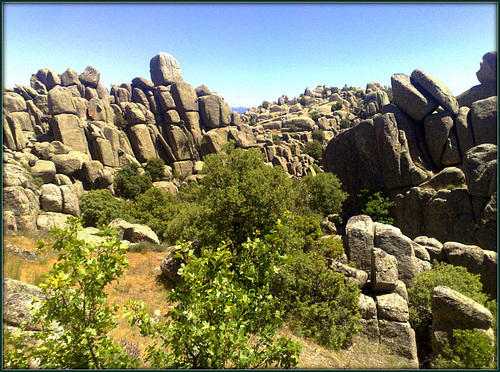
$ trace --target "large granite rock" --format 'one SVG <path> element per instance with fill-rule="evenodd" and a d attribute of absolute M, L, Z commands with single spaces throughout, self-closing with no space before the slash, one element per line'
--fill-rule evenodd
<path fill-rule="evenodd" d="M 458 103 L 453 95 L 449 89 L 439 80 L 430 74 L 417 69 L 412 72 L 411 77 L 424 89 L 432 96 L 436 99 L 436 101 L 448 111 L 454 115 L 458 114 L 459 107 Z"/>
<path fill-rule="evenodd" d="M 497 96 L 493 96 L 488 98 L 474 102 L 471 106 L 471 112 L 470 110 L 473 134 L 474 134 L 475 145 L 485 144 L 483 143 L 497 144 L 497 127 L 498 123 L 497 118 Z"/>
<path fill-rule="evenodd" d="M 151 59 L 150 64 L 150 69 L 151 79 L 155 86 L 162 85 L 169 85 L 173 83 L 179 82 L 183 80 L 181 71 L 179 65 L 178 61 L 171 55 L 164 52 L 160 52 Z"/>
<path fill-rule="evenodd" d="M 465 154 L 463 165 L 463 169 L 465 174 L 469 191 L 471 195 L 479 197 L 490 197 L 497 188 L 497 183 L 496 179 L 497 175 L 497 146 L 492 144 L 482 144 L 469 149 Z"/>
<path fill-rule="evenodd" d="M 371 289 L 376 292 L 390 292 L 396 289 L 399 276 L 398 273 L 398 263 L 396 258 L 380 249 L 374 247 L 371 251 Z"/>
<path fill-rule="evenodd" d="M 110 222 L 109 226 L 113 229 L 118 230 L 118 237 L 123 240 L 126 240 L 133 243 L 143 241 L 147 241 L 157 245 L 160 244 L 159 240 L 157 236 L 148 226 L 140 224 L 133 224 L 126 221 L 122 219 L 118 218 Z"/>
<path fill-rule="evenodd" d="M 54 133 L 55 139 L 61 142 L 74 150 L 82 152 L 86 154 L 90 154 L 83 124 L 79 118 L 75 115 L 67 114 L 60 114 L 62 115 L 57 115 L 52 119 L 51 123 Z"/>
<path fill-rule="evenodd" d="M 80 82 L 87 86 L 94 87 L 92 88 L 97 88 L 100 78 L 100 73 L 98 70 L 91 66 L 87 66 L 85 70 L 79 76 L 79 78 Z"/>
<path fill-rule="evenodd" d="M 173 83 L 170 87 L 170 92 L 174 100 L 176 107 L 179 112 L 194 111 L 198 110 L 197 100 L 197 96 L 195 91 L 191 85 L 186 82 L 181 82 Z"/>
<path fill-rule="evenodd" d="M 145 162 L 149 158 L 157 157 L 157 153 L 147 125 L 143 124 L 138 124 L 129 127 L 128 130 L 130 141 L 136 157 L 140 162 Z"/>
<path fill-rule="evenodd" d="M 374 248 L 374 231 L 375 227 L 373 222 L 369 216 L 365 215 L 358 215 L 350 218 L 347 223 L 346 228 L 345 242 L 346 244 L 346 252 L 350 262 L 354 262 L 358 268 L 366 271 L 371 272 L 371 256 L 372 248 Z"/>
<path fill-rule="evenodd" d="M 48 106 L 50 115 L 67 114 L 77 114 L 77 110 L 71 92 L 68 88 L 58 86 L 48 92 Z"/>
<path fill-rule="evenodd" d="M 443 111 L 438 113 L 427 116 L 424 121 L 425 131 L 425 136 L 430 155 L 434 164 L 438 168 L 442 167 L 442 158 L 444 150 L 452 128 L 454 124 L 454 119 L 450 112 Z"/>
<path fill-rule="evenodd" d="M 220 127 L 227 126 L 231 123 L 231 110 L 229 106 L 222 97 L 216 94 L 211 94 L 211 95 L 199 97 L 198 99 L 200 116 L 201 123 L 207 128 L 216 128 Z"/>
<path fill-rule="evenodd" d="M 496 83 L 497 79 L 497 51 L 493 51 L 487 53 L 483 56 L 482 61 L 480 64 L 480 68 L 477 72 L 476 75 L 478 79 L 481 83 Z"/>

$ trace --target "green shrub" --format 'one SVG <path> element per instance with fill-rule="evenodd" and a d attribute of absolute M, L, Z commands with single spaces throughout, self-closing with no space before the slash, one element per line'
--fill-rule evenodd
<path fill-rule="evenodd" d="M 178 215 L 181 207 L 177 198 L 173 195 L 163 191 L 155 186 L 143 192 L 145 193 L 138 195 L 133 203 L 130 213 L 135 219 L 139 223 L 145 224 L 151 228 L 158 236 L 162 241 L 169 241 L 170 239 L 168 232 L 168 223 Z"/>
<path fill-rule="evenodd" d="M 294 132 L 299 131 L 299 128 L 294 124 L 290 124 L 288 127 L 290 131 Z"/>
<path fill-rule="evenodd" d="M 340 127 L 344 129 L 350 128 L 351 127 L 351 123 L 349 119 L 345 118 L 343 118 L 340 122 Z"/>
<path fill-rule="evenodd" d="M 431 298 L 433 289 L 437 286 L 446 286 L 474 300 L 479 303 L 488 307 L 496 314 L 494 307 L 496 303 L 488 301 L 488 296 L 482 292 L 482 286 L 479 275 L 470 274 L 465 267 L 455 266 L 445 263 L 439 263 L 434 260 L 432 269 L 423 272 L 415 277 L 413 281 L 412 286 L 408 288 L 409 300 L 410 322 L 416 333 L 418 354 L 421 361 L 427 360 L 431 354 L 431 329 L 432 325 Z"/>
<path fill-rule="evenodd" d="M 263 101 L 261 105 L 261 106 L 263 109 L 267 109 L 269 106 L 269 102 L 267 101 Z"/>
<path fill-rule="evenodd" d="M 276 134 L 273 134 L 272 137 L 273 143 L 277 145 L 279 145 L 283 143 L 283 141 L 281 137 Z"/>
<path fill-rule="evenodd" d="M 311 111 L 313 112 L 309 113 L 310 118 L 314 120 L 317 124 L 319 118 L 322 116 L 316 111 Z"/>
<path fill-rule="evenodd" d="M 373 221 L 382 223 L 391 224 L 393 223 L 393 219 L 390 215 L 390 208 L 396 204 L 390 201 L 388 197 L 384 197 L 381 191 L 375 192 L 369 189 L 363 189 L 358 196 L 361 207 L 361 213 L 367 215 L 371 217 Z"/>
<path fill-rule="evenodd" d="M 360 329 L 359 322 L 361 318 L 358 305 L 360 291 L 354 283 L 345 283 L 344 275 L 335 272 L 327 267 L 325 260 L 319 253 L 314 251 L 306 253 L 298 253 L 296 257 L 284 266 L 275 277 L 272 287 L 276 296 L 279 297 L 289 315 L 292 328 L 306 336 L 311 337 L 322 345 L 334 348 L 342 348 L 348 346 L 352 338 Z"/>
<path fill-rule="evenodd" d="M 331 111 L 333 112 L 337 110 L 342 110 L 343 106 L 343 103 L 340 101 L 335 101 L 333 105 L 331 107 Z"/>
<path fill-rule="evenodd" d="M 168 296 L 169 303 L 177 303 L 174 309 L 166 313 L 167 324 L 153 323 L 149 317 L 143 305 L 133 303 L 128 314 L 130 321 L 139 325 L 143 334 L 154 338 L 154 343 L 148 350 L 146 358 L 153 368 L 196 368 L 211 369 L 234 368 L 243 369 L 273 367 L 278 368 L 290 368 L 297 364 L 301 346 L 285 337 L 277 338 L 277 330 L 284 320 L 279 299 L 270 294 L 269 285 L 270 278 L 277 270 L 283 259 L 272 243 L 273 237 L 249 240 L 241 246 L 237 253 L 226 244 L 221 244 L 215 249 L 202 251 L 200 256 L 196 256 L 193 251 L 186 245 L 181 246 L 176 256 L 184 262 L 180 270 L 183 280 Z"/>
<path fill-rule="evenodd" d="M 333 173 L 327 172 L 321 172 L 316 175 L 308 175 L 302 179 L 305 190 L 305 194 L 304 196 L 312 210 L 321 214 L 324 215 L 332 214 L 341 212 L 342 204 L 347 199 L 347 194 L 341 190 L 341 184 L 337 177 Z"/>
<path fill-rule="evenodd" d="M 165 173 L 165 164 L 163 160 L 159 158 L 149 158 L 146 163 L 145 168 L 144 166 L 145 171 L 149 173 L 153 182 L 154 181 L 160 180 L 164 177 Z"/>
<path fill-rule="evenodd" d="M 315 129 L 314 131 L 313 129 L 312 135 L 313 139 L 315 139 L 322 143 L 325 139 L 325 136 L 324 132 L 320 129 Z"/>
<path fill-rule="evenodd" d="M 255 126 L 256 124 L 255 120 L 253 119 L 252 118 L 249 122 L 250 127 L 251 126 Z"/>
<path fill-rule="evenodd" d="M 115 197 L 112 194 L 109 189 L 101 189 L 97 190 L 92 190 L 87 192 L 80 196 L 79 203 L 81 213 L 84 224 L 87 228 L 88 226 L 97 227 L 109 224 L 113 219 L 120 218 L 129 219 L 125 201 Z"/>
<path fill-rule="evenodd" d="M 133 199 L 142 193 L 143 193 L 152 186 L 152 182 L 151 175 L 146 172 L 140 175 L 139 167 L 136 163 L 132 163 L 125 166 L 118 171 L 114 178 L 114 188 L 117 195 L 129 199 Z"/>
<path fill-rule="evenodd" d="M 304 148 L 303 149 L 303 153 L 305 153 L 311 156 L 315 159 L 319 161 L 322 157 L 322 151 L 323 151 L 321 143 L 318 140 L 314 139 L 314 140 L 307 142 Z"/>
<path fill-rule="evenodd" d="M 306 106 L 307 102 L 306 97 L 302 95 L 300 98 L 299 102 L 302 106 Z"/>
<path fill-rule="evenodd" d="M 453 329 L 453 340 L 451 345 L 447 345 L 438 359 L 437 367 L 445 369 L 481 369 L 483 368 L 496 369 L 495 356 L 495 347 L 487 335 L 472 329 L 461 330 L 463 329 Z"/>
<path fill-rule="evenodd" d="M 101 230 L 101 236 L 106 238 L 98 244 L 87 242 L 76 237 L 77 231 L 81 229 L 81 223 L 72 216 L 69 220 L 70 227 L 63 230 L 54 227 L 52 231 L 56 239 L 51 249 L 59 252 L 58 261 L 49 272 L 44 283 L 40 284 L 45 299 L 34 299 L 38 306 L 34 310 L 32 323 L 41 325 L 41 332 L 31 332 L 28 324 L 17 340 L 10 338 L 11 345 L 16 352 L 9 352 L 6 363 L 14 368 L 25 367 L 26 361 L 37 359 L 40 369 L 113 369 L 138 368 L 138 360 L 129 357 L 125 350 L 111 339 L 108 334 L 116 327 L 117 308 L 113 308 L 106 302 L 107 296 L 105 286 L 116 281 L 128 265 L 125 259 L 126 245 L 122 244 L 116 237 L 112 237 L 109 229 Z M 41 241 L 38 246 L 40 252 L 45 246 Z M 33 343 L 25 342 L 28 336 Z M 25 360 L 18 360 L 20 355 Z"/>
<path fill-rule="evenodd" d="M 387 86 L 383 88 L 383 91 L 385 91 L 391 103 L 392 101 L 393 103 L 393 95 L 392 88 Z"/>

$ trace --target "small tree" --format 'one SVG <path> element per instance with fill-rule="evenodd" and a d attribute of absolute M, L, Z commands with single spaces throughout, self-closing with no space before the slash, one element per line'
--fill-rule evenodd
<path fill-rule="evenodd" d="M 41 332 L 30 332 L 29 337 L 34 344 L 21 343 L 23 358 L 37 360 L 41 369 L 103 369 L 138 368 L 138 361 L 128 356 L 124 349 L 113 341 L 108 334 L 116 325 L 116 307 L 111 307 L 106 303 L 107 295 L 105 291 L 106 286 L 116 280 L 129 265 L 124 256 L 127 248 L 120 240 L 112 236 L 110 229 L 101 229 L 100 236 L 104 239 L 100 244 L 90 243 L 75 237 L 81 228 L 81 222 L 72 216 L 68 220 L 70 226 L 66 229 L 54 228 L 51 232 L 56 238 L 52 248 L 59 252 L 58 261 L 46 276 L 46 282 L 39 285 L 42 289 L 42 299 L 38 300 L 39 307 L 35 309 L 33 318 L 30 324 L 40 324 Z M 16 354 L 9 353 L 11 365 L 22 365 L 12 357 Z M 44 243 L 40 242 L 38 248 L 41 252 L 44 248 Z M 23 339 L 28 338 L 28 332 L 24 332 Z M 24 325 L 28 330 L 30 325 Z"/>
<path fill-rule="evenodd" d="M 307 142 L 303 149 L 303 152 L 311 156 L 318 161 L 322 159 L 322 155 L 323 149 L 321 144 L 318 140 L 314 139 L 311 141 Z"/>
<path fill-rule="evenodd" d="M 311 119 L 312 119 L 317 123 L 319 119 L 322 116 L 316 111 L 312 111 L 309 115 Z"/>
<path fill-rule="evenodd" d="M 351 123 L 349 119 L 345 118 L 343 118 L 340 123 L 340 127 L 344 129 L 350 128 L 351 127 Z"/>
<path fill-rule="evenodd" d="M 165 165 L 164 161 L 160 158 L 149 158 L 146 163 L 145 168 L 144 166 L 145 171 L 149 173 L 153 182 L 154 181 L 160 180 L 164 177 L 165 173 Z"/>
<path fill-rule="evenodd" d="M 262 106 L 263 109 L 267 109 L 269 106 L 269 102 L 267 101 L 263 101 L 261 106 Z"/>
<path fill-rule="evenodd" d="M 169 319 L 165 325 L 152 322 L 142 304 L 132 303 L 128 314 L 132 324 L 139 324 L 142 334 L 151 336 L 155 339 L 148 349 L 146 358 L 154 368 L 238 368 L 242 369 L 271 367 L 290 368 L 297 364 L 301 346 L 285 337 L 278 338 L 275 333 L 282 322 L 281 306 L 278 299 L 271 295 L 269 289 L 269 279 L 277 270 L 281 259 L 275 247 L 267 241 L 258 239 L 246 241 L 236 254 L 227 244 L 222 244 L 216 249 L 203 251 L 199 257 L 185 245 L 180 248 L 178 256 L 183 262 L 180 272 L 183 280 L 168 296 L 169 301 L 179 304 L 165 316 Z M 172 352 L 166 353 L 167 348 Z"/>
<path fill-rule="evenodd" d="M 312 133 L 312 137 L 322 143 L 325 139 L 325 135 L 323 131 L 324 130 L 318 129 L 314 129 Z"/>
<path fill-rule="evenodd" d="M 358 196 L 360 203 L 362 207 L 361 213 L 370 216 L 374 221 L 382 223 L 391 224 L 393 223 L 393 219 L 390 215 L 390 208 L 396 204 L 390 201 L 388 197 L 384 197 L 381 191 L 374 192 L 373 190 L 367 189 L 363 189 Z"/>
<path fill-rule="evenodd" d="M 124 215 L 129 215 L 127 214 L 124 201 L 113 196 L 111 192 L 107 189 L 101 189 L 97 190 L 91 190 L 80 196 L 79 203 L 80 208 L 84 225 L 96 227 L 108 224 L 113 220 L 117 218 L 124 218 Z"/>
<path fill-rule="evenodd" d="M 146 172 L 140 174 L 139 165 L 132 163 L 125 166 L 118 171 L 114 179 L 114 187 L 116 194 L 128 199 L 133 199 L 151 187 L 152 183 L 151 175 Z"/>
<path fill-rule="evenodd" d="M 341 190 L 341 184 L 337 177 L 333 173 L 327 172 L 321 172 L 316 175 L 308 175 L 302 179 L 305 189 L 305 197 L 311 209 L 316 212 L 320 213 L 324 215 L 332 214 L 341 212 L 342 205 L 347 197 L 347 194 Z"/>

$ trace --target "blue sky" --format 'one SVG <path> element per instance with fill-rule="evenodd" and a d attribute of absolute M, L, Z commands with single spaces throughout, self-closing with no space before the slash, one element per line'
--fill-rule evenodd
<path fill-rule="evenodd" d="M 3 72 L 5 88 L 18 84 L 29 85 L 30 76 L 46 66 L 62 74 L 69 67 L 81 74 L 88 64 L 101 72 L 101 82 L 107 86 L 129 82 L 139 76 L 150 79 L 149 60 L 159 52 L 166 52 L 178 59 L 185 81 L 196 87 L 204 83 L 213 91 L 220 93 L 231 106 L 257 106 L 264 100 L 273 101 L 283 94 L 293 97 L 300 95 L 306 87 L 314 88 L 318 85 L 342 87 L 346 84 L 364 88 L 368 82 L 376 81 L 390 86 L 390 76 L 395 73 L 409 74 L 418 68 L 436 76 L 457 95 L 478 83 L 475 73 L 484 54 L 497 48 L 497 3 L 394 4 L 337 4 L 333 3 L 303 4 L 172 4 L 167 3 L 137 4 L 41 4 L 3 3 Z"/>

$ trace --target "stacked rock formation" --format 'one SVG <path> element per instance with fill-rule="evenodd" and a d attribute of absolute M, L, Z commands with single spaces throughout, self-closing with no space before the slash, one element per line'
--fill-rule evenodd
<path fill-rule="evenodd" d="M 381 112 L 370 117 L 332 139 L 324 151 L 323 164 L 325 169 L 337 175 L 352 198 L 347 203 L 352 207 L 361 189 L 371 188 L 387 191 L 396 205 L 393 211 L 396 226 L 409 236 L 428 235 L 443 241 L 458 241 L 465 244 L 476 244 L 487 250 L 496 250 L 496 217 L 492 213 L 496 208 L 497 126 L 496 69 L 496 52 L 486 53 L 477 76 L 481 83 L 455 98 L 446 86 L 432 75 L 417 69 L 411 75 L 397 74 L 392 76 L 393 105 L 379 99 Z"/>

